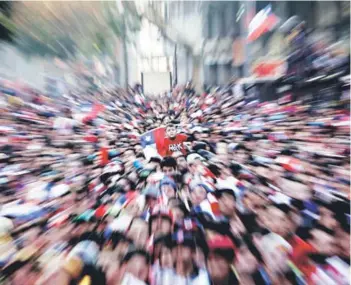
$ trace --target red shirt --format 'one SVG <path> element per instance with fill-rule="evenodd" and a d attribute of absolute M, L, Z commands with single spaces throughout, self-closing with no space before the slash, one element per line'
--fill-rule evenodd
<path fill-rule="evenodd" d="M 104 205 L 102 205 L 98 207 L 95 212 L 95 216 L 98 218 L 102 218 L 105 214 L 107 210 L 107 207 Z"/>
<path fill-rule="evenodd" d="M 290 241 L 290 243 L 293 248 L 293 250 L 290 257 L 291 260 L 295 265 L 304 275 L 307 280 L 311 278 L 313 273 L 315 272 L 316 268 L 309 260 L 308 255 L 316 252 L 316 249 L 311 245 L 297 236 L 294 236 Z"/>
<path fill-rule="evenodd" d="M 183 143 L 187 140 L 187 136 L 183 134 L 178 134 L 174 139 L 166 138 L 165 137 L 163 148 L 164 146 L 164 150 L 165 156 L 173 156 L 171 155 L 175 152 L 181 152 L 184 154 L 186 154 L 186 150 L 184 145 Z"/>
<path fill-rule="evenodd" d="M 95 143 L 98 141 L 98 137 L 93 135 L 88 135 L 84 137 L 84 140 L 88 142 Z"/>
<path fill-rule="evenodd" d="M 101 166 L 105 166 L 109 161 L 109 157 L 108 148 L 106 147 L 101 147 L 100 150 L 100 164 Z"/>

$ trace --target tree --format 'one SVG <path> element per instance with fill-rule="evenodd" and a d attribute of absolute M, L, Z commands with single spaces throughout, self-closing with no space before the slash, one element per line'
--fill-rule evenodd
<path fill-rule="evenodd" d="M 12 33 L 10 29 L 5 25 L 2 24 L 0 20 L 0 40 L 11 42 L 12 37 Z M 11 16 L 12 6 L 13 3 L 9 1 L 2 1 L 4 2 L 0 2 L 0 15 L 5 15 L 5 17 L 9 17 Z"/>
<path fill-rule="evenodd" d="M 90 59 L 95 56 L 106 55 L 112 57 L 115 63 L 114 46 L 116 37 L 120 39 L 123 43 L 124 61 L 124 70 L 128 76 L 128 62 L 127 43 L 133 43 L 133 36 L 140 28 L 140 16 L 132 12 L 133 2 L 121 2 L 122 10 L 117 7 L 116 2 L 87 2 L 75 1 L 62 3 L 58 2 L 45 1 L 43 2 L 12 2 L 11 16 L 0 10 L 0 24 L 11 33 L 13 43 L 20 51 L 29 56 L 37 56 L 56 57 L 68 61 L 75 61 L 79 55 Z M 128 83 L 128 78 L 126 78 L 126 87 Z"/>

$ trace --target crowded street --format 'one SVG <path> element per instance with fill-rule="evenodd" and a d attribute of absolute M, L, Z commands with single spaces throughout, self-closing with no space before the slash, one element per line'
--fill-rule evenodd
<path fill-rule="evenodd" d="M 208 42 L 212 42 L 212 50 L 202 40 L 202 52 L 196 51 L 195 42 L 189 42 L 152 18 L 158 8 L 147 1 L 144 9 L 154 9 L 154 14 L 133 5 L 134 1 L 79 4 L 73 2 L 60 8 L 49 1 L 44 4 L 16 3 L 5 22 L 6 5 L 0 5 L 0 43 L 5 27 L 12 38 L 0 52 L 4 62 L 0 71 L 0 285 L 314 285 L 350 285 L 350 53 L 342 41 L 344 22 L 333 27 L 340 37 L 329 41 L 316 37 L 309 21 L 302 20 L 297 16 L 282 16 L 284 5 L 251 1 L 201 3 L 184 1 L 184 12 L 192 24 L 201 21 L 192 14 L 191 7 L 204 7 L 216 13 L 230 7 L 236 12 L 235 25 L 243 27 L 251 14 L 249 24 L 242 33 L 248 41 L 229 41 L 229 49 L 221 49 L 227 40 L 210 36 L 235 23 L 209 24 Z M 288 43 L 284 57 L 268 57 L 270 50 L 255 48 L 265 56 L 266 61 L 256 62 L 249 55 L 255 51 L 254 44 L 273 35 L 273 29 Z M 152 42 L 172 45 L 172 52 L 156 53 Z M 65 30 L 69 38 L 50 40 L 57 28 Z M 15 54 L 15 49 L 34 57 L 22 64 L 22 56 Z M 22 27 L 27 19 L 37 24 L 29 27 L 33 35 Z M 109 60 L 108 44 L 113 46 L 113 60 Z M 166 1 L 151 1 L 172 9 Z M 27 39 L 28 34 L 39 41 L 35 45 Z M 9 53 L 17 60 L 5 63 Z M 134 51 L 140 58 L 130 61 Z M 280 47 L 273 41 L 274 53 Z M 137 32 L 142 44 L 135 40 Z M 35 33 L 42 23 L 44 29 Z M 226 63 L 227 50 L 231 59 Z M 152 23 L 158 30 L 153 34 Z M 147 31 L 143 38 L 143 26 Z"/>
<path fill-rule="evenodd" d="M 77 104 L 91 104 L 90 110 L 78 119 L 68 108 L 58 109 L 53 101 L 35 94 L 30 102 L 8 97 L 10 104 L 2 107 L 1 126 L 1 260 L 3 284 L 74 284 L 133 284 L 346 284 L 349 272 L 350 235 L 349 204 L 349 112 L 343 108 L 321 110 L 311 114 L 308 105 L 293 102 L 280 106 L 269 104 L 245 105 L 243 101 L 232 105 L 230 92 L 218 90 L 200 95 L 191 92 L 191 86 L 175 89 L 170 96 L 135 103 L 135 95 L 119 90 L 113 90 L 87 103 L 83 98 L 71 98 Z"/>

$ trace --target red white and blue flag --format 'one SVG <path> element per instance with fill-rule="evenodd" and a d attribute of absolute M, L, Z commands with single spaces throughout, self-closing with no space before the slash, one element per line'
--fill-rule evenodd
<path fill-rule="evenodd" d="M 267 6 L 267 7 L 257 13 L 253 19 L 251 21 L 249 25 L 248 37 L 248 41 L 250 42 L 255 40 L 259 38 L 260 36 L 276 27 L 280 20 L 277 16 L 273 13 L 270 5 Z"/>
<path fill-rule="evenodd" d="M 141 135 L 140 138 L 141 146 L 143 147 L 145 155 L 148 159 L 149 153 L 145 150 L 150 149 L 154 149 L 159 155 L 164 156 L 164 148 L 165 130 L 167 130 L 163 127 L 161 127 L 149 131 Z"/>

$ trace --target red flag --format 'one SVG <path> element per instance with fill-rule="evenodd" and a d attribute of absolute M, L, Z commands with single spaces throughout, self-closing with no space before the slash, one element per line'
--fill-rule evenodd
<path fill-rule="evenodd" d="M 165 137 L 166 133 L 166 129 L 164 128 L 159 128 L 155 130 L 154 131 L 154 137 L 156 145 L 157 150 L 160 155 L 163 156 L 165 155 L 164 142 Z"/>
<path fill-rule="evenodd" d="M 156 147 L 157 152 L 162 156 L 166 155 L 165 154 L 164 143 L 165 138 L 165 134 L 166 128 L 162 127 L 147 132 L 140 136 L 141 144 L 143 148 L 150 146 Z"/>
<path fill-rule="evenodd" d="M 94 118 L 101 112 L 105 110 L 105 106 L 101 104 L 94 104 L 94 105 L 91 112 L 91 116 Z"/>
<path fill-rule="evenodd" d="M 269 4 L 266 8 L 258 12 L 254 18 L 251 21 L 249 25 L 248 37 L 248 41 L 250 42 L 255 40 L 265 33 L 271 30 L 278 24 L 280 20 L 271 10 L 271 6 Z"/>

